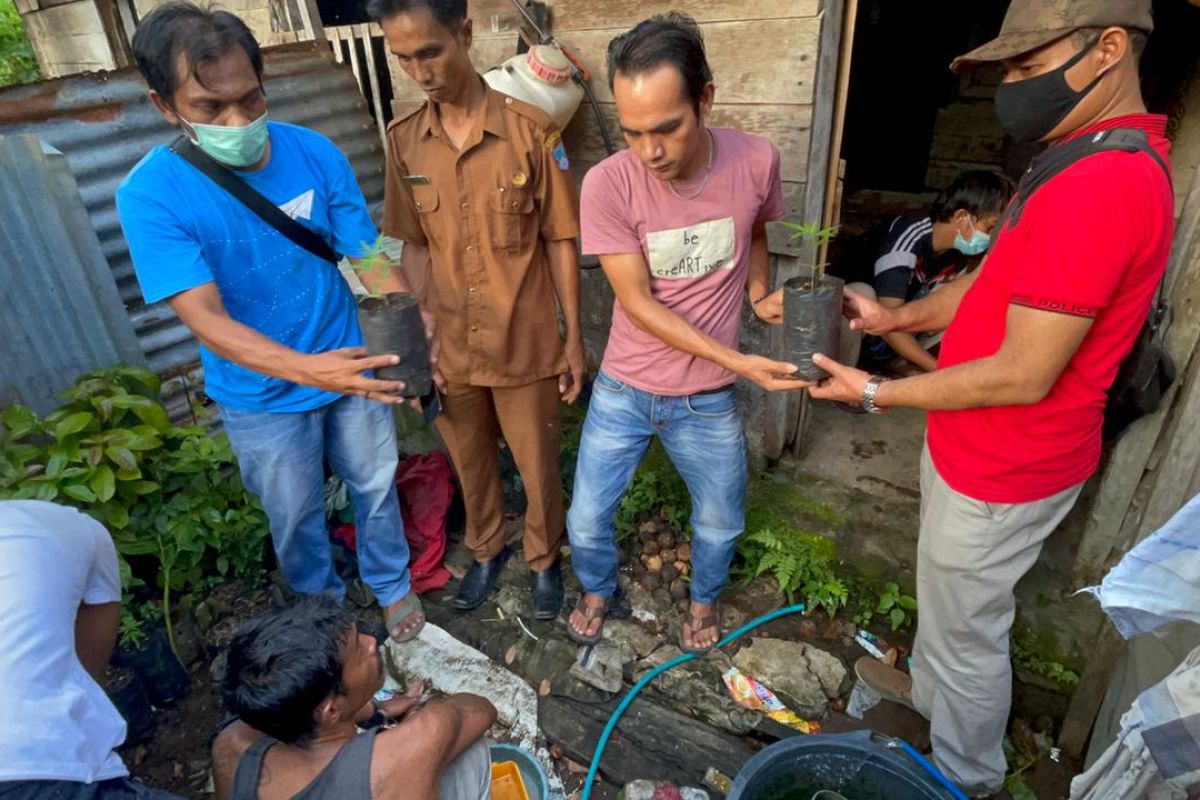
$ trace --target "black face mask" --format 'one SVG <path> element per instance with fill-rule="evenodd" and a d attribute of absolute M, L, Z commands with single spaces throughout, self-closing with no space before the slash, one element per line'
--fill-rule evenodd
<path fill-rule="evenodd" d="M 1093 49 L 1089 46 L 1057 69 L 1039 76 L 999 85 L 995 97 L 995 107 L 999 123 L 1013 139 L 1022 142 L 1040 141 L 1057 126 L 1099 82 L 1103 75 L 1099 75 L 1081 91 L 1077 92 L 1067 83 L 1066 72 Z"/>

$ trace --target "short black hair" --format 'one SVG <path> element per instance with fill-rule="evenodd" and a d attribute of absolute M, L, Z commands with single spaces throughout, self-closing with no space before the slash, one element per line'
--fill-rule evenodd
<path fill-rule="evenodd" d="M 607 55 L 609 87 L 611 91 L 616 74 L 632 76 L 652 71 L 665 64 L 673 65 L 681 75 L 688 98 L 698 113 L 704 87 L 712 81 L 712 73 L 706 58 L 703 34 L 693 18 L 680 12 L 671 12 L 646 19 L 627 32 L 614 38 L 608 46 Z"/>
<path fill-rule="evenodd" d="M 284 608 L 264 613 L 245 622 L 236 631 L 228 648 L 227 663 L 221 686 L 221 693 L 228 710 L 247 724 L 282 742 L 305 744 L 315 731 L 315 711 L 326 698 L 341 692 L 345 646 L 354 629 L 356 619 L 343 604 L 326 595 L 304 596 Z"/>
<path fill-rule="evenodd" d="M 948 222 L 957 210 L 963 209 L 976 218 L 990 214 L 1001 213 L 1015 192 L 1015 184 L 1008 176 L 997 172 L 981 170 L 962 172 L 949 186 L 938 194 L 930 209 L 930 217 L 937 222 Z"/>
<path fill-rule="evenodd" d="M 198 70 L 202 66 L 214 63 L 236 48 L 241 48 L 249 58 L 260 80 L 263 73 L 263 61 L 260 47 L 249 27 L 237 15 L 221 10 L 205 9 L 184 0 L 174 0 L 155 9 L 140 22 L 132 40 L 132 48 L 136 62 L 149 87 L 170 103 L 179 84 L 178 57 L 182 53 L 191 75 L 203 86 Z"/>
<path fill-rule="evenodd" d="M 369 0 L 367 7 L 368 16 L 375 22 L 381 22 L 401 13 L 407 13 L 421 9 L 428 9 L 438 23 L 454 31 L 467 16 L 467 0 Z"/>

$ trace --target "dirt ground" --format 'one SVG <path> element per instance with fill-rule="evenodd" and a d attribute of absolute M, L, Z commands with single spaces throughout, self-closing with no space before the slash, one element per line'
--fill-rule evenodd
<path fill-rule="evenodd" d="M 123 748 L 120 753 L 133 777 L 152 787 L 197 800 L 211 796 L 209 777 L 210 761 L 207 741 L 225 715 L 208 674 L 208 662 L 205 658 L 191 669 L 192 684 L 186 697 L 174 707 L 159 710 L 156 730 L 150 742 L 130 748 Z"/>
<path fill-rule="evenodd" d="M 231 610 L 205 634 L 199 657 L 189 667 L 192 683 L 187 695 L 173 707 L 158 710 L 156 732 L 150 741 L 121 751 L 134 777 L 147 784 L 195 800 L 211 797 L 208 748 L 210 737 L 224 715 L 212 678 L 213 661 L 239 622 L 280 598 L 278 590 L 239 591 L 229 605 Z M 885 702 L 868 711 L 861 722 L 843 714 L 844 699 L 834 702 L 821 723 L 824 731 L 832 733 L 870 728 L 881 733 L 901 737 L 922 749 L 929 748 L 928 724 L 915 713 Z M 759 633 L 767 636 L 806 642 L 835 654 L 849 666 L 864 652 L 854 644 L 847 644 L 849 620 L 817 613 L 812 616 L 785 618 L 766 625 Z M 1066 800 L 1070 779 L 1080 766 L 1065 759 L 1060 764 L 1043 757 L 1022 774 L 1025 782 L 1038 800 Z M 770 587 L 754 585 L 732 588 L 724 602 L 748 616 L 756 616 L 779 605 Z M 1047 697 L 1038 696 L 1039 689 L 1016 683 L 1014 708 L 1046 708 Z M 569 793 L 581 786 L 583 765 L 561 758 L 556 765 Z M 884 627 L 876 631 L 905 653 L 912 643 L 908 634 L 893 634 Z M 617 797 L 618 787 L 603 785 L 595 797 Z M 428 597 L 427 602 L 443 603 L 454 588 L 453 582 L 437 599 Z M 376 620 L 372 610 L 360 609 L 365 625 Z M 452 553 L 451 563 L 465 561 L 463 551 Z"/>
<path fill-rule="evenodd" d="M 804 495 L 837 510 L 847 521 L 836 531 L 820 531 L 835 537 L 841 553 L 855 553 L 856 567 L 910 587 L 914 565 L 907 554 L 915 553 L 919 479 L 917 467 L 922 440 L 923 420 L 919 414 L 853 418 L 827 408 L 820 410 L 805 457 L 781 462 L 774 471 L 777 482 L 802 487 Z M 251 590 L 222 589 L 230 593 L 224 616 L 201 634 L 202 644 L 188 670 L 192 680 L 188 694 L 172 707 L 158 710 L 156 734 L 147 742 L 121 751 L 134 776 L 152 786 L 198 800 L 211 797 L 208 745 L 215 728 L 225 716 L 213 680 L 213 664 L 239 622 L 283 598 L 278 586 Z M 831 619 L 821 611 L 810 616 L 784 618 L 763 627 L 755 634 L 807 643 L 836 655 L 848 668 L 865 653 L 854 641 L 850 611 Z M 868 728 L 905 739 L 924 751 L 929 749 L 928 724 L 915 713 L 883 702 L 857 720 L 844 714 L 845 696 L 832 702 L 821 723 L 823 730 L 832 733 Z M 1018 731 L 1051 730 L 1066 709 L 1065 695 L 1018 681 L 1014 683 L 1014 716 Z M 1043 755 L 1023 771 L 1023 782 L 1039 800 L 1066 800 L 1071 778 L 1081 766 L 1064 758 L 1058 763 Z M 732 586 L 722 602 L 748 620 L 779 607 L 782 601 L 774 584 L 763 578 L 747 586 Z M 568 793 L 580 787 L 586 767 L 560 757 L 556 765 Z M 902 662 L 911 647 L 911 633 L 893 634 L 884 624 L 871 630 L 898 648 Z M 471 561 L 461 544 L 453 533 L 446 563 L 459 574 Z M 426 606 L 441 606 L 444 615 L 456 584 L 452 583 L 445 590 L 426 597 Z M 514 560 L 505 577 L 527 593 L 523 569 Z M 603 785 L 593 795 L 598 798 L 617 797 L 619 787 Z M 362 608 L 363 624 L 375 624 L 377 611 Z M 519 538 L 520 520 L 513 517 L 508 530 L 514 541 Z"/>

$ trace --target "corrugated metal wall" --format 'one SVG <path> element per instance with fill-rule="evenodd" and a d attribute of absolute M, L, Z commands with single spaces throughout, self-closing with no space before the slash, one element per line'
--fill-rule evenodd
<path fill-rule="evenodd" d="M 154 146 L 169 142 L 175 134 L 148 101 L 145 84 L 135 70 L 91 73 L 0 91 L 0 134 L 31 133 L 65 154 L 150 368 L 167 377 L 182 375 L 194 386 L 198 356 L 197 343 L 165 303 L 144 306 L 136 281 L 128 250 L 119 225 L 114 198 L 116 188 L 138 160 Z M 271 118 L 311 127 L 332 138 L 351 161 L 369 207 L 383 201 L 383 154 L 377 132 L 349 67 L 334 64 L 327 43 L 308 42 L 265 49 L 265 84 Z"/>
<path fill-rule="evenodd" d="M 142 366 L 144 359 L 64 155 L 30 135 L 0 136 L 0 251 L 6 253 L 0 267 L 0 339 L 4 355 L 0 362 L 0 407 L 19 401 L 44 415 L 58 405 L 56 393 L 69 387 L 79 374 L 119 362 Z"/>

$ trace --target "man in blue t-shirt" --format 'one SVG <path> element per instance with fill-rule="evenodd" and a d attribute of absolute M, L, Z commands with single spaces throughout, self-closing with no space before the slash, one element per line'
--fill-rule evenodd
<path fill-rule="evenodd" d="M 343 595 L 346 589 L 334 569 L 326 529 L 322 494 L 325 459 L 348 486 L 354 501 L 360 574 L 382 605 L 391 637 L 401 641 L 413 638 L 425 621 L 410 585 L 409 558 L 394 480 L 398 454 L 391 404 L 400 403 L 402 384 L 367 377 L 370 370 L 397 363 L 397 356 L 366 357 L 353 296 L 335 265 L 297 246 L 168 147 L 159 146 L 142 159 L 117 191 L 117 206 L 146 304 L 166 301 L 199 340 L 208 394 L 217 402 L 247 486 L 260 497 L 268 516 L 282 573 L 297 592 Z M 132 45 L 152 103 L 186 137 L 301 224 L 321 235 L 336 252 L 364 258 L 377 236 L 349 163 L 330 140 L 311 130 L 268 120 L 260 49 L 248 27 L 234 15 L 176 1 L 156 9 L 140 23 Z M 399 268 L 364 274 L 368 288 L 378 293 L 409 290 Z"/>

